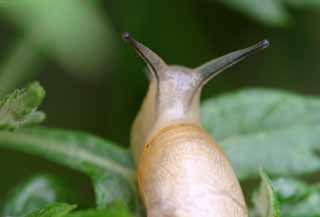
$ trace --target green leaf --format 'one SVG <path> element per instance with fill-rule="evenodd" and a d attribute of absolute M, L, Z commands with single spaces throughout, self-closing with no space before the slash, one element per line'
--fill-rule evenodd
<path fill-rule="evenodd" d="M 308 8 L 316 7 L 320 6 L 320 0 L 219 0 L 218 2 L 228 7 L 238 11 L 266 25 L 275 26 L 285 26 L 291 22 L 291 17 L 287 11 L 286 8 L 287 5 L 292 6 L 298 8 L 305 8 L 310 7 Z M 210 0 L 214 3 L 215 1 Z"/>
<path fill-rule="evenodd" d="M 273 186 L 278 195 L 278 197 L 281 203 L 288 202 L 292 202 L 297 201 L 309 194 L 310 188 L 304 183 L 295 179 L 289 178 L 278 178 L 280 179 L 273 180 L 272 183 Z"/>
<path fill-rule="evenodd" d="M 285 203 L 281 206 L 281 210 L 282 216 L 287 217 L 316 217 L 320 216 L 320 205 L 319 207 L 320 201 L 320 192 L 318 191 L 316 192 L 312 192 L 302 200 L 294 203 Z"/>
<path fill-rule="evenodd" d="M 26 217 L 61 217 L 65 216 L 70 212 L 77 206 L 74 205 L 70 205 L 62 203 L 56 203 L 58 204 L 54 204 L 47 207 L 31 213 Z"/>
<path fill-rule="evenodd" d="M 275 26 L 283 26 L 289 23 L 290 19 L 289 15 L 285 9 L 283 3 L 278 0 L 219 0 L 220 3 L 225 5 L 240 12 L 253 18 L 265 24 Z"/>
<path fill-rule="evenodd" d="M 22 38 L 16 39 L 16 41 L 11 43 L 13 45 L 7 53 L 1 60 L 0 66 L 0 95 L 1 97 L 9 93 L 21 84 L 26 81 L 33 80 L 35 74 L 41 71 L 40 67 L 44 62 L 44 56 L 39 57 L 41 52 L 41 51 L 34 49 L 34 34 L 28 34 Z"/>
<path fill-rule="evenodd" d="M 136 177 L 131 156 L 128 150 L 123 149 L 110 142 L 88 134 L 80 132 L 55 129 L 39 128 L 29 128 L 27 129 L 19 129 L 14 132 L 0 131 L 0 147 L 10 148 L 39 156 L 68 167 L 82 172 L 90 176 L 94 184 L 96 194 L 97 204 L 99 208 L 106 207 L 114 201 L 126 203 L 132 210 L 139 211 L 136 189 Z"/>
<path fill-rule="evenodd" d="M 132 179 L 135 175 L 130 154 L 127 150 L 121 148 L 111 142 L 91 135 L 87 133 L 76 131 L 46 128 L 42 127 L 36 127 L 34 128 L 26 128 L 18 129 L 13 133 L 5 131 L 0 133 L 0 138 L 1 146 L 4 146 L 24 151 L 31 154 L 36 154 L 58 163 L 83 172 L 90 175 L 98 174 L 102 171 L 110 171 L 120 175 L 128 179 Z M 4 143 L 12 143 L 9 145 Z"/>
<path fill-rule="evenodd" d="M 95 78 L 103 75 L 103 68 L 112 64 L 112 60 L 116 55 L 114 51 L 116 46 L 113 29 L 106 14 L 101 11 L 97 1 L 88 1 L 85 6 L 77 0 L 71 0 L 67 1 L 61 0 L 23 0 L 19 1 L 13 0 L 2 4 L 2 12 L 19 27 L 26 32 L 26 43 L 29 43 L 28 35 L 32 35 L 33 43 L 33 50 L 46 50 L 50 56 L 56 59 L 71 72 L 83 78 Z"/>
<path fill-rule="evenodd" d="M 264 167 L 271 175 L 295 175 L 308 174 L 320 170 L 320 160 L 316 153 L 320 148 L 320 99 L 313 97 L 304 97 L 283 91 L 263 89 L 247 89 L 208 100 L 204 102 L 201 109 L 202 123 L 204 127 L 217 141 L 222 146 L 233 165 L 238 176 L 242 180 L 257 177 L 260 166 Z"/>
<path fill-rule="evenodd" d="M 39 123 L 44 120 L 45 116 L 42 112 L 36 110 L 43 100 L 45 95 L 45 91 L 38 82 L 34 82 L 25 88 L 16 90 L 10 94 L 0 101 L 0 129 L 13 128 L 17 128 L 26 125 Z"/>
<path fill-rule="evenodd" d="M 313 217 L 320 216 L 320 184 L 307 185 L 307 184 L 301 181 L 294 179 L 285 178 L 281 178 L 273 181 L 273 185 L 275 190 L 278 194 L 281 205 L 281 216 L 288 217 Z"/>
<path fill-rule="evenodd" d="M 261 169 L 260 171 L 260 175 L 262 180 L 260 184 L 259 191 L 254 193 L 253 196 L 253 202 L 254 206 L 253 213 L 255 217 L 278 217 L 280 216 L 279 203 L 277 196 L 274 190 L 273 189 L 271 182 L 266 173 Z"/>
<path fill-rule="evenodd" d="M 64 182 L 60 179 L 54 176 L 48 175 L 39 175 L 32 177 L 20 184 L 11 191 L 4 205 L 2 214 L 5 216 L 20 216 L 25 215 L 29 213 L 56 202 L 71 202 L 72 198 L 71 194 L 71 186 L 69 186 Z"/>
<path fill-rule="evenodd" d="M 79 211 L 73 212 L 67 215 L 67 217 L 130 217 L 132 216 L 126 207 L 121 204 L 116 204 L 118 203 L 112 205 L 112 206 L 107 209 L 99 210 L 91 210 Z"/>
<path fill-rule="evenodd" d="M 115 202 L 120 203 L 127 204 L 134 212 L 139 213 L 141 208 L 141 206 L 139 202 L 138 193 L 136 190 L 135 182 L 130 183 L 125 179 L 111 172 L 105 172 L 93 177 L 95 194 L 96 196 L 97 208 L 102 209 L 110 207 L 110 204 L 114 204 Z"/>

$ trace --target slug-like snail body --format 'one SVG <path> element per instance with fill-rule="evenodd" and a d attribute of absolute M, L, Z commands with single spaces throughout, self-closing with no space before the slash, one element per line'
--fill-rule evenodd
<path fill-rule="evenodd" d="M 128 33 L 124 33 L 123 38 L 132 45 L 147 64 L 150 72 L 150 82 L 149 89 L 142 106 L 134 122 L 131 134 L 131 146 L 134 158 L 137 164 L 139 190 L 146 208 L 148 217 L 247 217 L 247 210 L 244 198 L 238 181 L 229 162 L 221 149 L 209 135 L 200 127 L 199 118 L 199 102 L 201 89 L 205 83 L 220 72 L 246 57 L 250 54 L 269 45 L 268 41 L 264 40 L 251 47 L 234 52 L 209 62 L 195 69 L 190 69 L 185 67 L 168 65 L 155 53 L 131 37 Z"/>

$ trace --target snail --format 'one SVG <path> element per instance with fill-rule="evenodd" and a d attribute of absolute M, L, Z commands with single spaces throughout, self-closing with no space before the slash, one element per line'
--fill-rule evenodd
<path fill-rule="evenodd" d="M 148 91 L 138 114 L 133 124 L 131 134 L 131 148 L 137 167 L 138 183 L 140 195 L 145 206 L 148 217 L 244 217 L 248 215 L 246 204 L 239 182 L 230 164 L 223 151 L 200 125 L 199 116 L 199 105 L 201 89 L 208 81 L 224 70 L 255 52 L 269 46 L 269 42 L 264 40 L 250 47 L 236 51 L 208 62 L 196 68 L 192 69 L 175 65 L 167 65 L 164 60 L 146 46 L 136 40 L 127 33 L 123 33 L 122 38 L 133 47 L 147 65 L 150 72 L 150 82 Z"/>

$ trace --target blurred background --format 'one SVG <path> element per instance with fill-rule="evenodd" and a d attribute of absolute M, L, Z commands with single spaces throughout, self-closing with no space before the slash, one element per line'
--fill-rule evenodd
<path fill-rule="evenodd" d="M 52 127 L 67 128 L 86 131 L 113 141 L 124 147 L 128 147 L 130 127 L 146 91 L 148 83 L 145 73 L 145 65 L 128 45 L 121 41 L 121 32 L 127 31 L 155 51 L 169 63 L 195 67 L 213 58 L 234 50 L 246 47 L 266 38 L 271 42 L 270 48 L 251 57 L 230 69 L 206 85 L 203 94 L 203 99 L 237 89 L 249 87 L 263 87 L 285 89 L 308 95 L 320 95 L 320 30 L 319 26 L 320 14 L 320 0 L 152 0 L 139 0 L 135 1 L 121 0 L 114 1 L 50 0 L 0 0 L 0 97 L 5 94 L 34 80 L 39 80 L 46 90 L 47 94 L 45 102 L 42 108 L 47 114 L 45 125 Z M 0 186 L 0 202 L 7 191 L 25 178 L 35 173 L 52 173 L 64 177 L 83 192 L 83 197 L 93 197 L 88 178 L 82 175 L 41 159 L 16 152 L 0 149 L 0 169 L 1 173 Z"/>

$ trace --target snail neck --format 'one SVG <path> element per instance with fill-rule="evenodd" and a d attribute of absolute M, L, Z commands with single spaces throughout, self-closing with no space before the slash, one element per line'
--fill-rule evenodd
<path fill-rule="evenodd" d="M 153 134 L 159 130 L 172 124 L 182 123 L 199 125 L 199 101 L 201 89 L 204 84 L 224 70 L 244 59 L 251 54 L 256 52 L 269 46 L 269 42 L 264 40 L 250 47 L 233 52 L 208 62 L 196 68 L 189 68 L 181 66 L 172 65 L 168 65 L 163 59 L 150 49 L 141 43 L 132 38 L 129 33 L 125 33 L 121 36 L 132 46 L 148 66 L 150 73 L 150 83 L 149 90 L 141 109 L 133 125 L 131 133 L 131 144 L 134 157 L 137 160 L 147 141 Z"/>
<path fill-rule="evenodd" d="M 183 78 L 178 79 L 179 83 L 175 85 L 171 84 L 176 80 L 166 79 L 159 82 L 155 80 L 151 80 L 148 92 L 145 98 L 141 108 L 134 122 L 131 134 L 131 143 L 134 159 L 137 161 L 144 146 L 150 138 L 160 130 L 171 125 L 178 124 L 190 124 L 199 125 L 199 101 L 201 88 L 191 88 L 190 83 L 186 84 L 187 80 L 183 81 Z"/>

